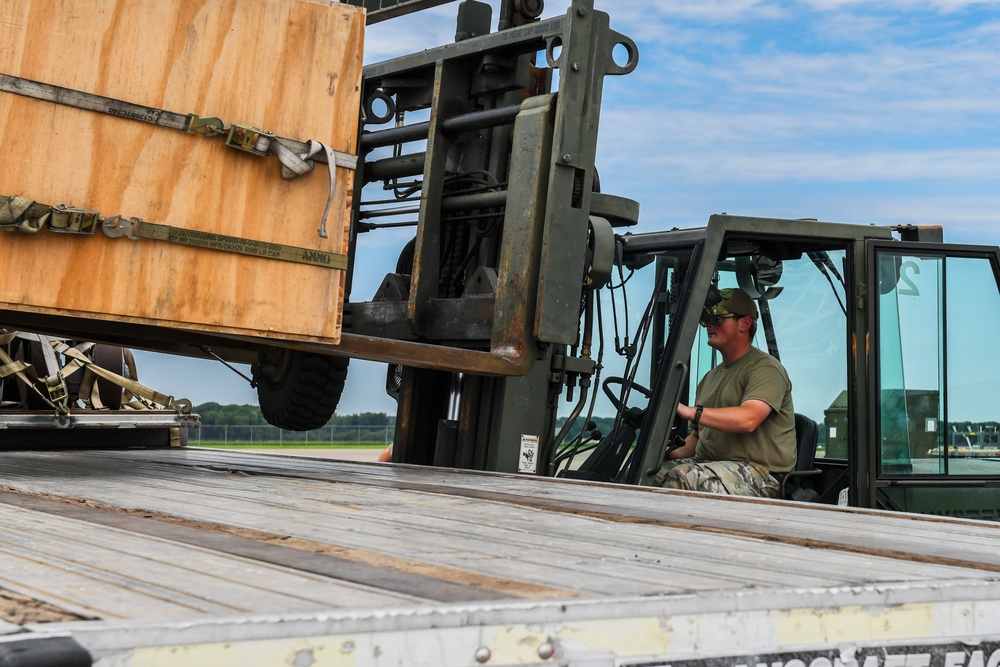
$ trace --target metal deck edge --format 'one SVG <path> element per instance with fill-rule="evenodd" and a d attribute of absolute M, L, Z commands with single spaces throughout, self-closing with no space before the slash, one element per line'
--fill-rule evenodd
<path fill-rule="evenodd" d="M 377 637 L 386 633 L 486 633 L 517 628 L 531 636 L 573 636 L 584 642 L 618 634 L 624 647 L 640 628 L 648 638 L 634 645 L 648 648 L 652 636 L 665 647 L 681 647 L 679 636 L 713 638 L 710 645 L 717 648 L 771 647 L 793 625 L 811 624 L 817 627 L 807 636 L 858 641 L 925 640 L 961 637 L 1000 637 L 1000 580 L 985 578 L 822 588 L 732 591 L 694 594 L 551 601 L 514 601 L 432 605 L 276 615 L 238 615 L 183 622 L 79 622 L 40 624 L 26 628 L 70 632 L 88 650 L 103 652 L 170 646 L 308 639 L 315 643 L 356 642 L 359 636 Z"/>

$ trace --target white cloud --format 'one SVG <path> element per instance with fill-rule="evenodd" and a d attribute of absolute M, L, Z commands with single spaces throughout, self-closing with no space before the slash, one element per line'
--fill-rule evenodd
<path fill-rule="evenodd" d="M 369 27 L 366 31 L 365 44 L 365 63 L 368 64 L 454 42 L 457 10 L 457 3 L 451 3 L 402 17 L 381 22 Z"/>
<path fill-rule="evenodd" d="M 974 8 L 992 7 L 1000 4 L 1000 0 L 883 0 L 876 5 L 877 11 L 900 11 L 929 10 L 944 13 L 952 13 Z M 803 4 L 807 5 L 822 11 L 831 11 L 869 8 L 873 6 L 869 0 L 803 0 Z"/>
<path fill-rule="evenodd" d="M 696 21 L 717 24 L 735 23 L 750 18 L 777 19 L 788 13 L 783 4 L 764 0 L 672 0 L 668 2 L 650 2 L 646 0 L 618 0 L 614 2 L 597 0 L 595 7 L 611 15 L 613 26 L 620 30 L 628 26 L 638 31 L 664 21 Z"/>
<path fill-rule="evenodd" d="M 684 180 L 697 180 L 708 177 L 732 182 L 749 183 L 765 181 L 793 183 L 839 183 L 844 182 L 957 180 L 996 182 L 995 174 L 1000 173 L 1000 149 L 987 150 L 967 149 L 968 150 L 910 152 L 898 151 L 832 153 L 786 152 L 755 155 L 746 153 L 707 155 L 700 159 L 687 156 L 657 160 L 656 166 L 670 170 Z"/>

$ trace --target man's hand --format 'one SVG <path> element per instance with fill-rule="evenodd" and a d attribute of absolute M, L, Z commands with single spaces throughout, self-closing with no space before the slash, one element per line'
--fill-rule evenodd
<path fill-rule="evenodd" d="M 677 416 L 681 419 L 688 421 L 693 421 L 696 410 L 696 407 L 689 406 L 682 404 L 678 404 L 677 411 Z"/>
<path fill-rule="evenodd" d="M 682 445 L 667 452 L 666 460 L 675 460 L 683 458 L 690 458 L 694 456 L 698 439 L 698 435 L 696 429 L 687 435 L 687 437 Z"/>

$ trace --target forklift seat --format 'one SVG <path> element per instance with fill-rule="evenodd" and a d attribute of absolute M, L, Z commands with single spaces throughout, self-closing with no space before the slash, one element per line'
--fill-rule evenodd
<path fill-rule="evenodd" d="M 797 454 L 796 464 L 794 470 L 786 474 L 781 482 L 781 498 L 806 502 L 815 502 L 819 496 L 818 492 L 812 488 L 811 479 L 821 474 L 821 470 L 815 468 L 815 458 L 818 442 L 818 426 L 816 422 L 804 415 L 798 413 L 794 414 L 796 438 Z"/>

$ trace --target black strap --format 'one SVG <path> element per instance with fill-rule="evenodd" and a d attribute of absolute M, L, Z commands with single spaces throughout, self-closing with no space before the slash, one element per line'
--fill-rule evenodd
<path fill-rule="evenodd" d="M 152 124 L 203 136 L 226 136 L 226 145 L 258 155 L 279 154 L 279 148 L 271 146 L 276 142 L 296 154 L 305 155 L 310 153 L 310 142 L 281 137 L 268 131 L 246 125 L 233 124 L 228 126 L 220 119 L 215 117 L 201 117 L 195 114 L 186 114 L 140 105 L 117 99 L 0 73 L 0 90 L 32 98 Z M 354 169 L 357 163 L 357 156 L 334 151 L 336 166 Z M 328 162 L 327 154 L 321 151 L 309 157 L 314 162 Z"/>
<path fill-rule="evenodd" d="M 98 225 L 108 238 L 127 237 L 134 240 L 142 238 L 298 263 L 334 269 L 346 269 L 348 265 L 347 256 L 340 254 L 183 228 L 119 216 L 101 217 L 100 212 L 61 205 L 55 206 L 40 203 L 25 197 L 0 196 L 0 231 L 13 231 L 36 233 L 44 226 L 56 232 L 92 235 Z"/>

